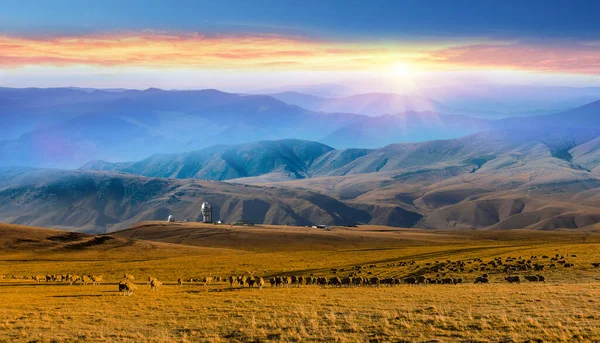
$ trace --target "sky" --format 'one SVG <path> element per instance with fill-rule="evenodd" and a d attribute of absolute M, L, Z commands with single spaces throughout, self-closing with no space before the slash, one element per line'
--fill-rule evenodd
<path fill-rule="evenodd" d="M 0 86 L 19 87 L 51 87 L 70 86 L 104 88 L 146 88 L 185 89 L 216 88 L 232 91 L 247 91 L 290 84 L 339 83 L 361 90 L 407 92 L 434 84 L 473 83 L 529 84 L 571 86 L 600 86 L 600 1 L 539 1 L 535 0 L 473 1 L 456 0 L 422 1 L 333 1 L 293 0 L 215 1 L 112 1 L 24 1 L 2 0 L 0 4 Z"/>

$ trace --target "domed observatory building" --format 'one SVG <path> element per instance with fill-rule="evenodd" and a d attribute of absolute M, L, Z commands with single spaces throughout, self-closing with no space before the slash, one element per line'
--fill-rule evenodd
<path fill-rule="evenodd" d="M 201 207 L 202 217 L 202 222 L 205 223 L 212 223 L 212 209 L 211 205 L 207 202 L 204 202 Z"/>

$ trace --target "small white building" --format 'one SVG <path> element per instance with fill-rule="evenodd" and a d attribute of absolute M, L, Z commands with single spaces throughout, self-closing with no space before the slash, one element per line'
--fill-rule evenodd
<path fill-rule="evenodd" d="M 173 215 L 169 215 L 168 218 L 168 220 L 166 221 L 171 222 L 175 222 L 175 219 Z"/>

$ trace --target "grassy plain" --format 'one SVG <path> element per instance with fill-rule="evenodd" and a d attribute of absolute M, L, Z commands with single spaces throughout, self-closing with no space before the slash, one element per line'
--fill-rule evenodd
<path fill-rule="evenodd" d="M 590 264 L 600 261 L 600 234 L 593 232 L 487 231 L 430 231 L 371 226 L 338 228 L 328 231 L 307 228 L 266 226 L 254 228 L 185 224 L 143 223 L 131 229 L 106 236 L 91 236 L 8 225 L 0 227 L 0 275 L 7 276 L 0 280 L 0 342 L 104 341 L 202 342 L 299 341 L 362 342 L 368 341 L 453 342 L 600 341 L 600 270 Z M 546 283 L 507 284 L 503 270 L 446 272 L 448 276 L 464 278 L 464 284 L 381 287 L 323 288 L 316 286 L 273 288 L 267 286 L 261 291 L 232 287 L 227 283 L 185 283 L 181 288 L 175 283 L 178 278 L 253 274 L 267 277 L 275 275 L 333 276 L 334 271 L 344 277 L 357 265 L 376 265 L 363 270 L 364 276 L 399 277 L 422 274 L 435 278 L 435 272 L 425 272 L 425 268 L 446 260 L 472 262 L 477 258 L 489 261 L 496 257 L 528 257 L 536 254 L 547 267 L 541 272 L 526 271 L 517 275 L 541 273 L 546 277 Z M 55 283 L 35 283 L 22 276 L 65 274 L 103 274 L 104 280 L 100 286 Z M 130 297 L 118 295 L 116 284 L 125 272 L 135 274 L 139 289 Z M 575 266 L 550 268 L 551 261 L 540 256 L 556 254 Z M 151 292 L 143 280 L 153 275 L 165 283 L 158 292 Z M 491 284 L 473 284 L 474 277 L 489 273 Z M 397 266 L 404 261 L 415 261 L 415 265 Z"/>

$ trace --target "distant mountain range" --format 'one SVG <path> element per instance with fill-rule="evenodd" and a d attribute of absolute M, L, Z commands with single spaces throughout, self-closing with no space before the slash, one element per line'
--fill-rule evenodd
<path fill-rule="evenodd" d="M 185 152 L 222 144 L 228 145 L 267 140 L 296 139 L 317 141 L 337 149 L 349 148 L 376 149 L 392 143 L 450 139 L 498 128 L 538 126 L 537 121 L 545 121 L 544 125 L 561 122 L 575 112 L 569 111 L 539 119 L 531 118 L 527 120 L 509 119 L 494 121 L 456 114 L 454 109 L 423 97 L 412 97 L 389 94 L 367 94 L 338 99 L 328 99 L 294 93 L 292 97 L 301 97 L 307 106 L 323 106 L 332 113 L 303 108 L 286 102 L 294 102 L 290 97 L 282 101 L 266 95 L 243 95 L 226 93 L 215 90 L 188 91 L 138 90 L 102 90 L 67 88 L 45 89 L 22 89 L 0 88 L 0 109 L 3 114 L 3 124 L 0 128 L 0 166 L 18 166 L 76 168 L 91 160 L 125 161 L 141 159 L 152 154 Z M 597 122 L 593 115 L 597 105 L 591 104 L 589 110 L 591 114 L 577 122 L 569 120 L 571 126 L 587 128 Z M 374 116 L 370 115 L 394 110 L 389 114 Z"/>
<path fill-rule="evenodd" d="M 376 116 L 414 111 L 419 112 L 435 112 L 447 115 L 463 115 L 487 119 L 500 119 L 508 117 L 515 117 L 541 115 L 561 112 L 600 99 L 600 87 L 577 88 L 509 85 L 460 85 L 458 86 L 441 86 L 423 89 L 417 93 L 408 95 L 402 95 L 390 93 L 372 93 L 333 97 L 327 96 L 319 96 L 299 91 L 274 92 L 269 95 L 284 102 L 302 107 L 310 110 L 328 112 L 343 112 L 356 113 L 371 116 Z"/>
<path fill-rule="evenodd" d="M 418 93 L 428 97 L 449 107 L 465 110 L 465 111 L 487 113 L 489 119 L 495 112 L 497 117 L 541 115 L 560 112 L 586 104 L 600 99 L 600 87 L 567 87 L 523 85 L 462 84 L 460 85 L 434 86 L 421 89 Z"/>

